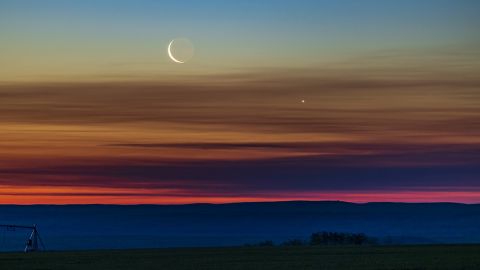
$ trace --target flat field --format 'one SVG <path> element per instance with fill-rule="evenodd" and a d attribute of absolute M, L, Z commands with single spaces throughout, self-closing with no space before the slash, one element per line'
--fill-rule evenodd
<path fill-rule="evenodd" d="M 418 270 L 423 269 L 480 269 L 480 245 L 418 245 L 414 246 L 396 246 L 346 247 L 337 246 L 325 247 L 243 247 L 207 248 L 143 249 L 133 250 L 107 250 L 55 252 L 21 253 L 0 253 L 0 270 L 28 269 L 47 270 L 67 269 L 72 270 L 80 269 L 95 270 L 117 270 L 130 269 L 141 270 L 145 269 L 212 270 L 222 269 L 235 270 L 250 270 L 313 269 L 317 270 L 328 269 L 336 270 L 349 269 L 355 270 L 378 269 Z"/>

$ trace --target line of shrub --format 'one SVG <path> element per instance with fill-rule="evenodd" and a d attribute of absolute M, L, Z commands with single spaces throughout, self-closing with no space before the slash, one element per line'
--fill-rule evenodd
<path fill-rule="evenodd" d="M 320 232 L 312 233 L 309 240 L 296 239 L 292 239 L 285 241 L 280 245 L 285 246 L 305 246 L 309 245 L 311 246 L 334 245 L 374 245 L 378 243 L 378 241 L 376 238 L 370 237 L 363 233 L 351 233 L 333 232 L 324 231 Z M 274 242 L 270 240 L 266 240 L 253 245 L 251 244 L 246 246 L 275 246 Z"/>

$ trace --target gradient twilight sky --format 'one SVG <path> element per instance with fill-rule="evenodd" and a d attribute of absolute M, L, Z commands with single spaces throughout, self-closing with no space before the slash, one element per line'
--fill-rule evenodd
<path fill-rule="evenodd" d="M 480 202 L 480 15 L 480 0 L 377 1 L 372 0 L 286 1 L 21 1 L 0 1 L 0 203 L 28 204 L 35 203 L 173 203 L 293 200 L 398 201 L 425 201 Z M 195 47 L 195 56 L 185 64 L 175 64 L 167 56 L 167 45 L 173 38 L 188 38 Z"/>

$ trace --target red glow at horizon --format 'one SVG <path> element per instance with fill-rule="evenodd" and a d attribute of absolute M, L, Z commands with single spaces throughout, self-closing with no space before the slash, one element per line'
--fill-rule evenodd
<path fill-rule="evenodd" d="M 379 202 L 427 203 L 442 202 L 451 202 L 472 204 L 480 202 L 480 191 L 378 191 L 360 192 L 356 191 L 334 192 L 291 192 L 233 196 L 209 196 L 192 194 L 188 196 L 180 194 L 176 195 L 174 190 L 171 194 L 149 190 L 104 188 L 75 188 L 75 193 L 67 194 L 74 189 L 62 187 L 56 187 L 40 188 L 34 187 L 20 189 L 13 187 L 0 187 L 0 204 L 17 204 L 21 205 L 40 204 L 123 204 L 127 205 L 144 204 L 177 204 L 210 203 L 216 204 L 229 203 L 254 202 L 293 201 L 297 200 L 312 201 L 342 201 L 356 203 Z"/>

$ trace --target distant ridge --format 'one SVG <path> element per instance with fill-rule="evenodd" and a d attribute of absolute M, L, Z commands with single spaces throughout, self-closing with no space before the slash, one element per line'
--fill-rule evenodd
<path fill-rule="evenodd" d="M 325 231 L 364 233 L 397 244 L 460 243 L 480 243 L 480 204 L 442 203 L 397 203 L 393 202 L 377 203 L 354 203 L 339 201 L 283 201 L 279 202 L 253 202 L 218 204 L 146 205 L 0 205 L 0 223 L 11 224 L 37 224 L 47 247 L 51 249 L 67 250 L 72 249 L 180 247 L 195 246 L 229 246 L 271 240 L 278 243 L 290 239 L 306 239 L 312 232 Z"/>
<path fill-rule="evenodd" d="M 328 204 L 332 205 L 336 204 L 341 205 L 383 205 L 381 204 L 390 205 L 480 205 L 480 203 L 471 203 L 447 202 L 396 202 L 392 201 L 378 202 L 356 202 L 324 200 L 291 200 L 287 201 L 262 201 L 258 202 L 254 201 L 237 202 L 217 203 L 196 203 L 174 204 L 101 204 L 97 203 L 89 204 L 0 204 L 0 206 L 193 206 L 200 205 L 198 206 L 207 205 L 245 205 L 252 204 L 250 205 L 259 204 L 267 205 L 278 204 L 295 204 L 299 205 L 306 204 Z"/>

